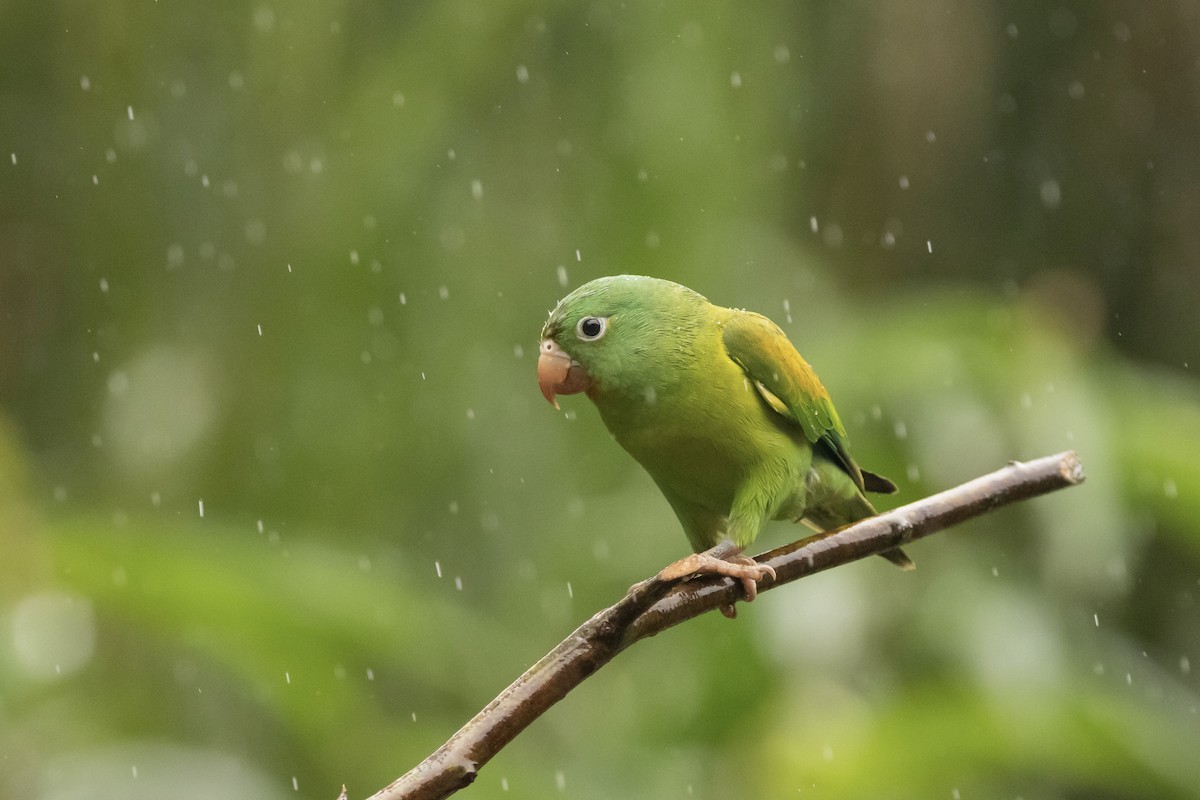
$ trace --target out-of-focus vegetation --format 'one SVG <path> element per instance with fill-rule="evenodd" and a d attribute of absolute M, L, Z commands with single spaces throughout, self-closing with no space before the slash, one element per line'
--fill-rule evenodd
<path fill-rule="evenodd" d="M 682 281 L 719 303 L 760 309 L 782 323 L 833 392 L 861 462 L 899 480 L 900 504 L 1014 460 L 1076 447 L 1089 472 L 1088 483 L 914 545 L 915 574 L 864 561 L 770 594 L 731 623 L 713 614 L 633 648 L 554 709 L 484 769 L 471 797 L 1200 798 L 1200 267 L 1200 9 L 1194 3 L 645 3 L 318 3 L 21 3 L 0 10 L 0 687 L 0 798 L 333 797 L 344 781 L 361 797 L 415 764 L 577 623 L 688 547 L 666 504 L 579 397 L 554 414 L 534 386 L 535 339 L 546 310 L 570 288 L 600 274 L 637 271 Z M 763 547 L 798 533 L 778 524 Z"/>

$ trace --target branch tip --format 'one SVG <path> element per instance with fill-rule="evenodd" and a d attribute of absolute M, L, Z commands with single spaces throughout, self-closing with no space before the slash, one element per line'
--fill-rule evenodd
<path fill-rule="evenodd" d="M 1086 475 L 1083 464 L 1076 452 L 1072 450 L 1064 452 L 1061 456 L 1061 464 L 1060 473 L 1064 479 L 1074 486 L 1083 483 L 1086 479 Z"/>

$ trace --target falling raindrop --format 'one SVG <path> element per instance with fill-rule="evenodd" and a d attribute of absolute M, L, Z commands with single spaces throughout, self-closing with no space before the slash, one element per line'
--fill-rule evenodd
<path fill-rule="evenodd" d="M 1044 206 L 1048 209 L 1052 210 L 1057 209 L 1061 205 L 1062 197 L 1061 189 L 1059 183 L 1053 179 L 1046 179 L 1041 184 L 1039 190 L 1039 195 Z"/>
<path fill-rule="evenodd" d="M 274 29 L 275 23 L 275 14 L 273 9 L 269 6 L 264 6 L 257 7 L 253 14 L 253 21 L 256 29 L 263 33 L 269 33 Z"/>
<path fill-rule="evenodd" d="M 529 72 L 527 67 L 523 64 L 517 66 L 516 71 L 516 77 L 519 83 L 524 84 L 528 82 L 529 78 Z"/>

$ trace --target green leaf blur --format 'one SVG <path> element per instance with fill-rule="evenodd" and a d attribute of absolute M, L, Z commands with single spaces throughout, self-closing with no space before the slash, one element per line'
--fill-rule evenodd
<path fill-rule="evenodd" d="M 1018 459 L 1078 449 L 1088 482 L 913 545 L 914 574 L 863 561 L 770 593 L 731 622 L 712 614 L 638 645 L 592 678 L 501 752 L 464 797 L 1200 798 L 1200 270 L 1200 18 L 1191 4 L 651 3 L 75 3 L 53 0 L 0 10 L 0 607 L 0 798 L 334 798 L 342 783 L 363 798 L 417 763 L 579 622 L 688 548 L 681 529 L 652 483 L 612 441 L 583 397 L 549 408 L 535 385 L 536 337 L 548 309 L 571 288 L 600 275 L 632 271 L 682 281 L 719 304 L 757 309 L 780 322 L 831 390 L 860 463 L 898 480 L 902 504 Z M 798 533 L 779 523 L 760 542 L 764 550 Z"/>

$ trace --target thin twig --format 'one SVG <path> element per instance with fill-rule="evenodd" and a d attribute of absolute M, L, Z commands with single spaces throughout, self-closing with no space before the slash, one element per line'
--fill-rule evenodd
<path fill-rule="evenodd" d="M 432 800 L 446 797 L 471 783 L 485 763 L 559 699 L 631 644 L 694 617 L 742 598 L 741 583 L 722 576 L 710 576 L 672 583 L 652 578 L 634 586 L 621 601 L 593 616 L 529 669 L 425 760 L 369 800 Z M 1024 463 L 1014 462 L 1000 470 L 948 490 L 835 531 L 818 534 L 758 556 L 756 560 L 774 567 L 777 577 L 759 582 L 760 593 L 805 576 L 888 550 L 1009 504 L 1081 483 L 1085 476 L 1077 455 L 1070 451 Z"/>

